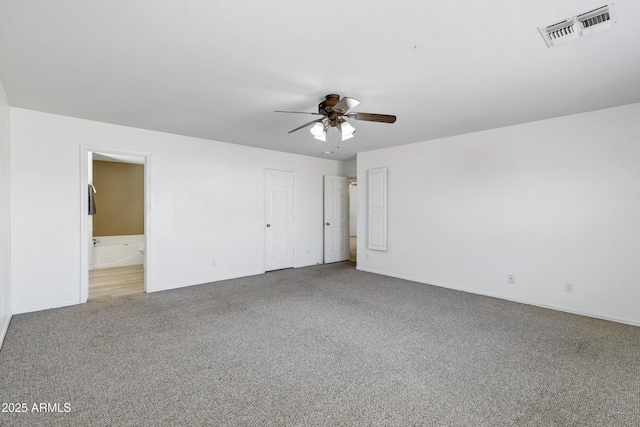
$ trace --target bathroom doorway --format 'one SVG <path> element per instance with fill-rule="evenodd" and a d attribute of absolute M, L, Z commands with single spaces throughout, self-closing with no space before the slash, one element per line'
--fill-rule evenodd
<path fill-rule="evenodd" d="M 83 181 L 86 203 L 83 202 L 83 235 L 81 252 L 84 259 L 80 262 L 83 267 L 80 295 L 81 301 L 108 296 L 117 296 L 145 292 L 146 287 L 148 220 L 148 155 L 144 153 L 137 153 L 89 147 L 83 147 Z"/>

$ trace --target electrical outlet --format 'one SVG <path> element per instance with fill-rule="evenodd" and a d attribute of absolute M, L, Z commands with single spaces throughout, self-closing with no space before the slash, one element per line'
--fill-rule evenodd
<path fill-rule="evenodd" d="M 564 282 L 564 291 L 567 292 L 572 293 L 573 291 L 573 283 Z"/>
<path fill-rule="evenodd" d="M 509 274 L 508 277 L 508 283 L 513 284 L 515 284 L 515 278 L 513 274 Z"/>

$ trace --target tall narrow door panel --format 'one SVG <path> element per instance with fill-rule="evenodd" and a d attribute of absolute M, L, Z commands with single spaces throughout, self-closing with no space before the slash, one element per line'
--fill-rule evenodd
<path fill-rule="evenodd" d="M 387 251 L 387 168 L 376 168 L 368 170 L 368 248 L 374 250 Z"/>
<path fill-rule="evenodd" d="M 274 270 L 293 267 L 294 259 L 294 204 L 293 200 L 294 190 L 294 173 L 289 171 L 266 169 L 265 176 L 265 271 Z"/>
<path fill-rule="evenodd" d="M 349 212 L 348 181 L 348 177 L 332 176 L 324 176 L 324 262 L 327 263 L 349 260 Z"/>

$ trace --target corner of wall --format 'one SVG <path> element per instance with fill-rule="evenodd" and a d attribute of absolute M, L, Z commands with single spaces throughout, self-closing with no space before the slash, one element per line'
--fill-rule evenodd
<path fill-rule="evenodd" d="M 0 326 L 0 348 L 1 350 L 11 319 L 11 315 L 10 312 L 7 316 L 2 316 Z"/>
<path fill-rule="evenodd" d="M 8 99 L 1 81 L 0 82 L 0 337 L 0 347 L 1 349 L 11 318 L 11 198 L 11 171 L 10 148 L 10 108 Z"/>

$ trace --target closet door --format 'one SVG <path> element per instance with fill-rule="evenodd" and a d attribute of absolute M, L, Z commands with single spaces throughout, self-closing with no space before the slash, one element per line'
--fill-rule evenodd
<path fill-rule="evenodd" d="M 349 208 L 348 185 L 348 178 L 339 176 L 324 176 L 324 262 L 329 263 L 348 260 L 350 256 L 349 249 Z"/>
<path fill-rule="evenodd" d="M 294 172 L 288 171 L 265 169 L 265 271 L 294 267 L 294 233 L 295 229 L 294 214 Z"/>

